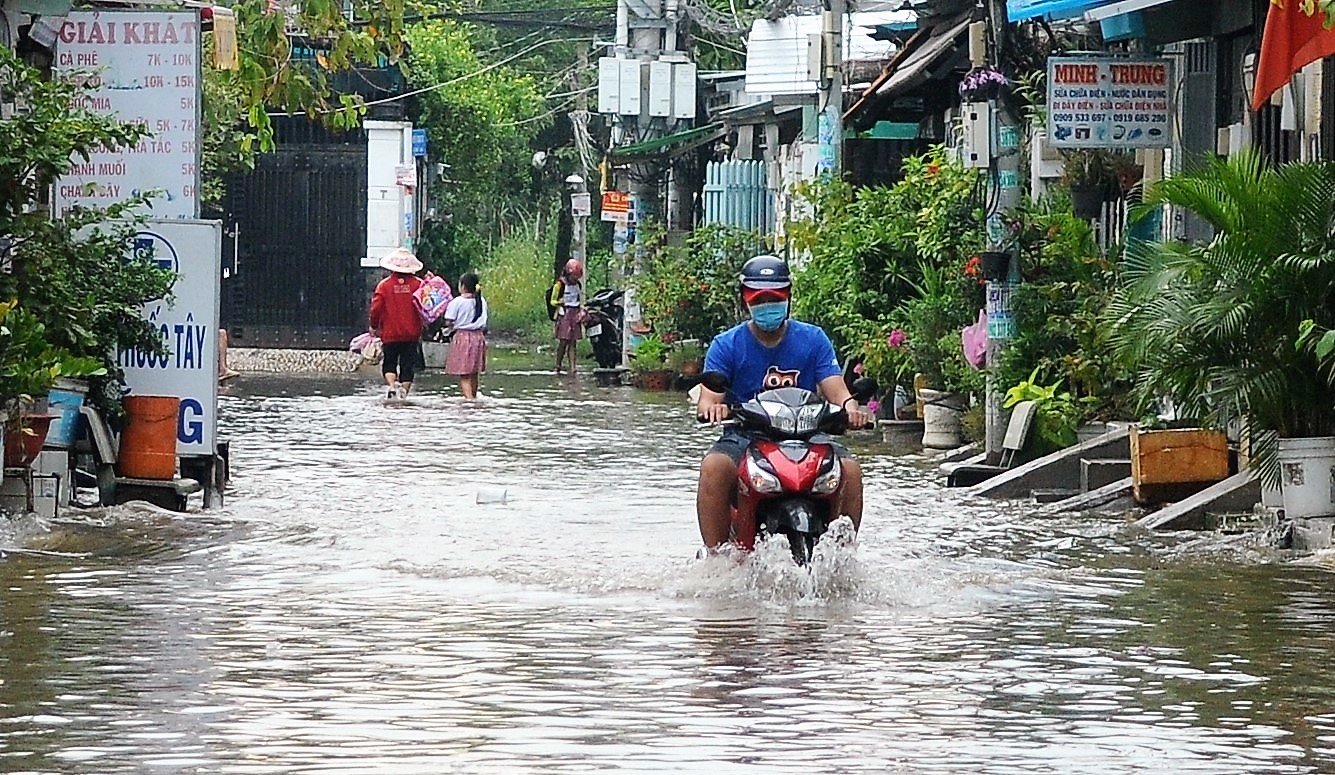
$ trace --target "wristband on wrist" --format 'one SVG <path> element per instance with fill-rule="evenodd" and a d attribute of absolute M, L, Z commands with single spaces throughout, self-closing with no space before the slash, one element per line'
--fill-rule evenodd
<path fill-rule="evenodd" d="M 851 401 L 857 404 L 857 399 L 851 396 L 845 400 L 841 405 L 841 409 L 846 409 L 847 404 Z"/>

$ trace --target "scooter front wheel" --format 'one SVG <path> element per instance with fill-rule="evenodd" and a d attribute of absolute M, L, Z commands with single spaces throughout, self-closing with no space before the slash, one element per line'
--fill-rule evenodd
<path fill-rule="evenodd" d="M 812 558 L 817 537 L 810 535 L 792 531 L 786 533 L 793 559 L 798 566 L 807 566 Z"/>

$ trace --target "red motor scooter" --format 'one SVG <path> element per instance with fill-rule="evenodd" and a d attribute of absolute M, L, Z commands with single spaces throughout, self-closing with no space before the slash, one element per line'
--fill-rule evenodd
<path fill-rule="evenodd" d="M 757 537 L 780 535 L 786 536 L 794 559 L 800 566 L 809 563 L 816 544 L 837 515 L 835 511 L 842 488 L 842 470 L 830 436 L 844 433 L 848 428 L 848 413 L 812 392 L 793 386 L 763 391 L 746 403 L 729 405 L 732 418 L 728 422 L 754 438 L 739 464 L 731 511 L 731 542 L 744 551 L 753 551 Z M 877 391 L 876 382 L 863 377 L 852 384 L 853 395 L 863 403 Z M 726 376 L 712 371 L 701 376 L 704 386 L 715 392 L 726 393 L 729 386 Z"/>

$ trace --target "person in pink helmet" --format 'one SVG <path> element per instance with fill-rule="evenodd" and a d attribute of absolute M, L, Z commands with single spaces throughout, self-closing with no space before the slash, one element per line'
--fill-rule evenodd
<path fill-rule="evenodd" d="M 563 360 L 568 357 L 569 373 L 573 376 L 576 372 L 576 358 L 577 344 L 582 335 L 582 327 L 584 319 L 582 279 L 584 272 L 581 262 L 573 258 L 568 260 L 561 273 L 560 282 L 553 292 L 560 288 L 560 298 L 551 300 L 556 307 L 555 332 L 557 343 L 555 362 L 555 372 L 561 374 Z"/>

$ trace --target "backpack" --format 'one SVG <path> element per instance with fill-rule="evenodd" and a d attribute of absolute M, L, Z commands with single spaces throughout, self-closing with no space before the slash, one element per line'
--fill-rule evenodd
<path fill-rule="evenodd" d="M 562 305 L 565 287 L 564 281 L 558 278 L 554 282 L 552 287 L 547 294 L 546 302 L 549 319 L 555 321 L 558 316 L 558 312 Z"/>
<path fill-rule="evenodd" d="M 441 316 L 454 296 L 449 285 L 443 278 L 428 272 L 422 282 L 414 293 L 414 298 L 423 322 L 428 324 L 434 322 Z"/>

